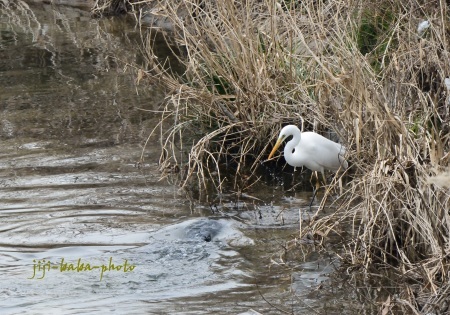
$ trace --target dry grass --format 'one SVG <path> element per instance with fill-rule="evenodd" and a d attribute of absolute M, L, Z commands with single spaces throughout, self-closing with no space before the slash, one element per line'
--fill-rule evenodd
<path fill-rule="evenodd" d="M 148 66 L 143 73 L 167 87 L 168 95 L 162 122 L 171 124 L 168 134 L 161 130 L 164 155 L 161 163 L 186 166 L 184 186 L 195 176 L 203 186 L 208 186 L 207 181 L 213 181 L 217 190 L 221 188 L 227 176 L 219 171 L 224 161 L 233 166 L 237 175 L 247 165 L 246 175 L 255 175 L 281 125 L 288 123 L 300 124 L 300 116 L 314 129 L 335 131 L 348 149 L 348 158 L 352 166 L 352 179 L 336 202 L 337 210 L 318 219 L 303 232 L 316 232 L 324 236 L 339 229 L 339 222 L 352 222 L 353 230 L 346 249 L 349 263 L 367 272 L 374 266 L 387 266 L 406 279 L 404 292 L 390 302 L 406 312 L 445 312 L 443 301 L 449 297 L 450 217 L 449 176 L 448 172 L 450 132 L 449 93 L 443 80 L 450 76 L 449 49 L 450 24 L 447 4 L 442 1 L 432 1 L 425 4 L 417 0 L 399 1 L 285 1 L 263 0 L 233 1 L 161 1 L 141 1 L 152 5 L 153 13 L 170 20 L 175 30 L 170 37 L 183 54 L 180 59 L 186 69 L 182 74 L 171 73 L 151 48 L 151 36 L 147 40 Z M 255 181 L 255 176 L 246 176 L 242 182 L 234 182 L 240 190 Z M 417 26 L 423 20 L 430 21 L 430 27 L 422 34 L 418 35 Z"/>
<path fill-rule="evenodd" d="M 317 61 L 306 42 L 298 42 L 296 31 L 301 33 L 301 29 L 291 30 L 290 26 L 296 18 L 272 1 L 256 1 L 247 3 L 229 2 L 217 5 L 213 2 L 202 2 L 200 6 L 194 1 L 160 2 L 152 11 L 171 19 L 177 30 L 173 35 L 177 44 L 185 53 L 182 57 L 186 70 L 182 76 L 175 76 L 168 73 L 158 57 L 153 55 L 153 50 L 149 48 L 149 66 L 153 79 L 163 83 L 170 90 L 165 111 L 164 122 L 169 118 L 176 122 L 166 139 L 183 139 L 174 135 L 191 129 L 200 131 L 200 139 L 196 138 L 189 154 L 188 181 L 196 174 L 203 186 L 207 186 L 204 165 L 214 166 L 217 170 L 211 178 L 217 190 L 221 190 L 223 182 L 219 169 L 219 160 L 228 159 L 227 163 L 232 166 L 236 174 L 241 174 L 242 167 L 250 165 L 250 174 L 254 175 L 261 161 L 265 160 L 268 148 L 272 145 L 281 125 L 288 122 L 299 124 L 301 115 L 311 125 L 331 126 L 318 108 L 315 92 L 318 83 L 309 75 L 317 71 Z M 170 141 L 165 148 L 165 163 L 179 163 L 180 159 L 174 146 L 174 141 Z M 254 177 L 235 176 L 245 181 L 234 183 L 240 191 L 254 181 Z M 332 129 L 338 130 L 339 120 L 331 125 Z M 151 36 L 146 44 L 151 47 Z"/>

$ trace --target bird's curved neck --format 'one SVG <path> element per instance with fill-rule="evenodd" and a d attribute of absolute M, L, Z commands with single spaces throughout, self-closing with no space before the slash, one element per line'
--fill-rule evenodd
<path fill-rule="evenodd" d="M 291 160 L 294 156 L 294 153 L 299 153 L 294 151 L 296 147 L 299 143 L 301 139 L 301 132 L 296 133 L 292 134 L 293 138 L 285 144 L 284 155 L 287 163 L 291 165 L 295 165 L 297 161 Z"/>

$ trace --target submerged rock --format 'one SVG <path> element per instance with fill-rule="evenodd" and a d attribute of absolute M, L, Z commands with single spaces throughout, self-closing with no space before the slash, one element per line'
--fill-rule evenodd
<path fill-rule="evenodd" d="M 209 220 L 201 220 L 194 222 L 186 227 L 185 230 L 187 238 L 198 239 L 209 242 L 220 232 L 222 228 L 222 224 L 217 221 L 208 219 Z"/>
<path fill-rule="evenodd" d="M 154 239 L 191 241 L 206 242 L 223 242 L 235 246 L 241 246 L 252 245 L 254 244 L 253 240 L 245 236 L 236 228 L 237 222 L 225 219 L 218 219 L 200 218 L 190 220 L 177 224 L 165 227 L 157 232 L 153 235 Z"/>

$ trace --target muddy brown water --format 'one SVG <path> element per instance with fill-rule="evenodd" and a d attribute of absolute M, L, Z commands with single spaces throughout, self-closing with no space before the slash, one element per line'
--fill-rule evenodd
<path fill-rule="evenodd" d="M 356 297 L 320 289 L 338 264 L 338 259 L 311 252 L 306 261 L 288 265 L 279 253 L 298 228 L 299 209 L 309 202 L 310 192 L 286 194 L 282 188 L 262 183 L 255 187 L 251 196 L 236 197 L 231 191 L 220 196 L 220 202 L 212 209 L 210 204 L 188 200 L 176 184 L 160 179 L 158 168 L 159 150 L 158 137 L 151 138 L 145 153 L 145 165 L 137 167 L 144 142 L 160 117 L 155 114 L 164 98 L 163 92 L 155 86 L 135 86 L 135 76 L 124 64 L 140 63 L 141 58 L 135 44 L 139 34 L 134 24 L 122 18 L 94 19 L 79 9 L 45 5 L 14 8 L 1 7 L 0 42 L 0 306 L 2 314 L 158 314 L 251 314 L 252 310 L 266 314 L 280 314 L 282 310 L 298 314 L 331 313 L 335 312 L 358 313 L 362 305 Z M 163 53 L 167 49 L 162 42 L 159 48 Z"/>

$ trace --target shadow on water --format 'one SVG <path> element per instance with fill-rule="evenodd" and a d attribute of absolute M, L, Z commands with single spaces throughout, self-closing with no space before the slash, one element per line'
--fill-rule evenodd
<path fill-rule="evenodd" d="M 136 86 L 135 75 L 126 64 L 139 64 L 142 59 L 135 43 L 139 37 L 133 23 L 124 18 L 94 19 L 82 10 L 46 5 L 29 8 L 19 5 L 8 9 L 1 6 L 0 39 L 0 82 L 2 89 L 0 97 L 0 272 L 2 279 L 0 286 L 2 314 L 61 312 L 65 314 L 103 314 L 107 311 L 123 314 L 173 313 L 184 314 L 235 314 L 254 309 L 265 314 L 279 314 L 281 309 L 298 314 L 307 314 L 313 308 L 318 312 L 326 312 L 330 304 L 349 306 L 347 314 L 357 313 L 361 308 L 358 303 L 339 294 L 324 293 L 320 286 L 331 279 L 329 275 L 339 263 L 332 257 L 309 253 L 305 263 L 278 253 L 297 230 L 299 209 L 308 204 L 310 193 L 286 192 L 281 188 L 262 184 L 254 188 L 252 195 L 226 193 L 209 203 L 191 204 L 176 186 L 160 180 L 158 170 L 159 146 L 157 137 L 151 139 L 146 149 L 146 163 L 143 168 L 136 167 L 144 143 L 151 130 L 159 123 L 157 112 L 164 99 L 163 91 L 154 86 Z M 163 41 L 159 47 L 162 55 L 168 50 Z M 213 214 L 214 219 L 198 218 Z"/>

